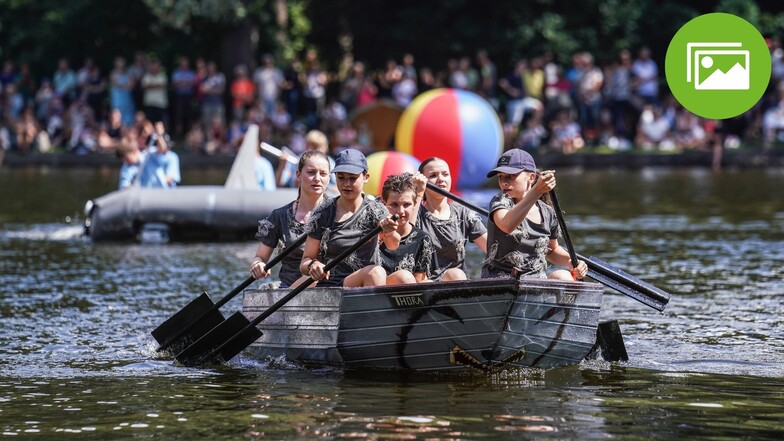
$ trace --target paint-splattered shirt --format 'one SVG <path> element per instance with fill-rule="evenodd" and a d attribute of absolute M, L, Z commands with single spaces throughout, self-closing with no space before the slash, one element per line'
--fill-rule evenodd
<path fill-rule="evenodd" d="M 306 226 L 308 236 L 320 241 L 318 259 L 325 264 L 356 243 L 364 236 L 371 232 L 390 213 L 380 201 L 369 196 L 363 195 L 363 200 L 359 209 L 348 219 L 342 222 L 336 222 L 337 202 L 339 198 L 331 199 L 321 204 L 312 214 Z M 368 265 L 379 263 L 378 248 L 378 241 L 373 238 L 333 268 L 330 273 L 330 278 L 319 282 L 319 286 L 341 286 L 344 279 L 352 273 Z"/>
<path fill-rule="evenodd" d="M 431 237 L 435 252 L 435 264 L 431 275 L 437 276 L 447 269 L 452 267 L 459 268 L 465 271 L 465 263 L 466 247 L 469 241 L 473 242 L 488 231 L 477 213 L 457 204 L 450 204 L 450 214 L 448 219 L 439 219 L 427 210 L 424 205 L 420 206 L 416 223 L 416 227 L 422 230 Z"/>
<path fill-rule="evenodd" d="M 388 275 L 399 270 L 409 270 L 412 274 L 419 273 L 425 273 L 429 279 L 434 257 L 434 250 L 431 239 L 427 233 L 415 227 L 413 227 L 411 232 L 401 239 L 399 246 L 396 250 L 389 250 L 382 241 L 380 245 L 380 251 L 381 263 Z"/>
<path fill-rule="evenodd" d="M 512 233 L 508 234 L 499 229 L 493 220 L 493 213 L 500 209 L 510 209 L 516 204 L 507 194 L 501 193 L 491 199 L 489 210 L 490 216 L 488 231 L 487 256 L 482 269 L 482 277 L 495 277 L 510 276 L 515 267 L 524 275 L 546 278 L 547 265 L 546 256 L 550 240 L 560 237 L 560 230 L 554 209 L 539 199 L 536 204 L 541 213 L 542 223 L 538 224 L 526 218 Z"/>

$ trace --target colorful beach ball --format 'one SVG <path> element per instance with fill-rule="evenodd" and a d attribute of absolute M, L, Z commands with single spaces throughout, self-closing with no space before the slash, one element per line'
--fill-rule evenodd
<path fill-rule="evenodd" d="M 442 88 L 432 90 L 419 95 L 406 109 L 398 123 L 396 131 L 396 151 L 410 154 L 421 161 L 434 156 L 442 158 L 449 164 L 454 186 L 465 188 L 477 187 L 485 183 L 487 172 L 495 167 L 497 159 L 503 151 L 503 133 L 500 121 L 495 111 L 487 101 L 475 93 L 463 90 Z"/>
<path fill-rule="evenodd" d="M 384 151 L 371 154 L 367 158 L 368 166 L 368 170 L 370 177 L 364 188 L 364 192 L 376 196 L 381 196 L 381 191 L 386 178 L 391 175 L 405 172 L 414 173 L 417 171 L 420 162 L 411 155 L 394 151 Z"/>

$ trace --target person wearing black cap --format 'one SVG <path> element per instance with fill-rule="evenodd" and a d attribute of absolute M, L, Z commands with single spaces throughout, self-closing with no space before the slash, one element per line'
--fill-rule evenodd
<path fill-rule="evenodd" d="M 491 199 L 489 210 L 487 257 L 482 269 L 482 277 L 510 277 L 516 271 L 525 276 L 547 278 L 547 262 L 566 267 L 571 271 L 557 270 L 551 273 L 550 278 L 569 280 L 581 279 L 587 274 L 587 264 L 580 260 L 576 268 L 572 267 L 568 252 L 558 244 L 557 239 L 561 234 L 556 214 L 553 208 L 542 201 L 541 197 L 556 186 L 555 172 L 550 170 L 538 174 L 533 156 L 521 149 L 511 149 L 500 157 L 495 168 L 488 173 L 488 178 L 497 175 L 501 193 Z"/>
<path fill-rule="evenodd" d="M 352 287 L 385 285 L 387 276 L 386 272 L 380 264 L 378 240 L 368 241 L 354 253 L 334 267 L 330 272 L 324 272 L 325 264 L 365 236 L 378 226 L 382 228 L 382 239 L 386 247 L 391 250 L 397 249 L 401 238 L 397 230 L 398 224 L 380 201 L 364 194 L 362 190 L 369 177 L 366 158 L 360 151 L 353 149 L 346 149 L 337 156 L 332 172 L 335 173 L 339 196 L 324 202 L 312 213 L 305 230 L 308 235 L 300 265 L 301 273 L 318 281 L 318 286 L 335 286 Z"/>

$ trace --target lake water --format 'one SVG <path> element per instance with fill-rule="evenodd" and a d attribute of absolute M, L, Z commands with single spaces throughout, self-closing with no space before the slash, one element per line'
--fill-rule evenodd
<path fill-rule="evenodd" d="M 630 359 L 628 363 L 586 362 L 569 368 L 509 372 L 491 377 L 346 372 L 335 369 L 310 369 L 280 360 L 254 360 L 241 356 L 226 365 L 212 368 L 184 368 L 157 354 L 149 332 L 204 289 L 219 297 L 244 280 L 256 245 L 252 242 L 196 244 L 94 244 L 81 237 L 81 213 L 85 200 L 110 191 L 117 181 L 114 170 L 0 170 L 0 437 L 12 439 L 507 439 L 531 438 L 584 439 L 784 439 L 784 173 L 781 169 L 729 171 L 646 169 L 634 171 L 559 171 L 559 197 L 578 253 L 597 256 L 673 293 L 673 299 L 663 314 L 607 289 L 601 319 L 619 319 Z M 186 183 L 221 183 L 222 172 L 185 172 Z M 484 207 L 492 193 L 471 191 L 466 196 Z M 478 274 L 479 252 L 471 253 L 472 274 Z M 228 312 L 240 309 L 238 299 L 223 308 Z"/>

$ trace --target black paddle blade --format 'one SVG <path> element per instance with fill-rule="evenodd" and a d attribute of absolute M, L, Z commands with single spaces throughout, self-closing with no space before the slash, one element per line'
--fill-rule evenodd
<path fill-rule="evenodd" d="M 667 302 L 663 302 L 649 296 L 630 287 L 617 282 L 614 280 L 594 270 L 589 270 L 587 276 L 606 286 L 611 288 L 640 302 L 661 312 L 665 309 Z"/>
<path fill-rule="evenodd" d="M 164 350 L 176 354 L 224 321 L 224 316 L 217 308 L 213 309 L 214 304 L 206 292 L 199 296 L 152 331 L 152 335 L 160 345 L 159 350 Z"/>
<path fill-rule="evenodd" d="M 184 350 L 176 355 L 176 360 L 186 366 L 196 366 L 208 363 L 219 363 L 228 361 L 259 338 L 263 333 L 254 326 L 250 326 L 251 322 L 240 312 L 236 312 Z"/>

